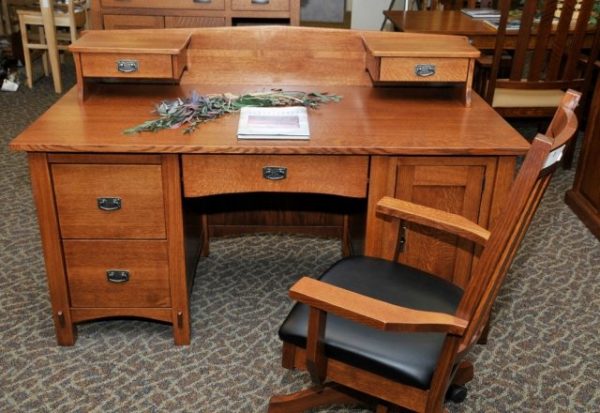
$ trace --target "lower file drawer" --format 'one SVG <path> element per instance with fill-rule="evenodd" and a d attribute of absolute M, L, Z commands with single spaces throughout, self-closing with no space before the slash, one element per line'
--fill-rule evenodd
<path fill-rule="evenodd" d="M 170 307 L 170 290 L 168 270 L 168 253 L 166 241 L 126 240 L 65 240 L 63 243 L 71 303 L 74 308 L 142 307 Z"/>

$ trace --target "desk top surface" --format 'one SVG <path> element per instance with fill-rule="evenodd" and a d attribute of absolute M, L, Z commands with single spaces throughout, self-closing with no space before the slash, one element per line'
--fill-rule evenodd
<path fill-rule="evenodd" d="M 162 100 L 185 96 L 196 90 L 200 93 L 215 93 L 269 90 L 264 86 L 184 85 L 180 86 L 150 85 L 105 85 L 82 104 L 78 103 L 76 89 L 70 91 L 10 144 L 13 150 L 48 152 L 166 153 L 263 153 L 286 154 L 320 154 L 509 155 L 523 154 L 528 148 L 527 141 L 479 97 L 474 94 L 472 107 L 466 108 L 453 95 L 452 90 L 433 88 L 376 88 L 368 86 L 329 86 L 325 91 L 323 86 L 294 86 L 287 89 L 326 92 L 343 96 L 339 103 L 330 103 L 309 111 L 310 141 L 242 141 L 237 139 L 238 114 L 232 114 L 202 125 L 191 135 L 184 135 L 181 129 L 125 136 L 122 131 L 151 118 L 154 105 Z"/>
<path fill-rule="evenodd" d="M 496 36 L 496 30 L 481 19 L 474 19 L 457 10 L 448 10 L 446 11 L 386 11 L 385 13 L 396 28 L 401 31 L 417 33 L 424 33 L 475 36 Z"/>

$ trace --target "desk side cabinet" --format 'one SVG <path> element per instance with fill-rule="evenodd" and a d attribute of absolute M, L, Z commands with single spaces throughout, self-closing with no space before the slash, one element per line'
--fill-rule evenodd
<path fill-rule="evenodd" d="M 375 204 L 384 196 L 390 196 L 464 216 L 484 227 L 489 227 L 491 221 L 500 213 L 496 209 L 506 194 L 512 180 L 505 181 L 497 178 L 510 179 L 514 174 L 515 163 L 513 157 L 394 157 L 374 156 L 371 160 L 371 166 L 367 225 L 366 254 L 393 259 L 396 252 L 396 243 L 401 238 L 397 261 L 437 275 L 463 287 L 468 281 L 479 253 L 473 243 L 437 230 L 380 216 L 375 213 Z"/>
<path fill-rule="evenodd" d="M 194 257 L 185 257 L 184 217 L 180 185 L 180 167 L 177 155 L 97 155 L 29 153 L 29 162 L 43 245 L 54 321 L 59 345 L 73 345 L 76 339 L 75 323 L 104 318 L 130 316 L 162 321 L 172 324 L 175 344 L 190 344 L 189 296 Z"/>

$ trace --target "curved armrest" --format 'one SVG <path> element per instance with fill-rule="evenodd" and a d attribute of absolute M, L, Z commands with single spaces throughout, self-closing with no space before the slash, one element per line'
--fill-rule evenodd
<path fill-rule="evenodd" d="M 403 219 L 418 224 L 442 230 L 453 234 L 474 242 L 480 245 L 485 245 L 490 235 L 489 231 L 468 219 L 463 216 L 420 205 L 411 202 L 389 197 L 383 197 L 377 204 L 376 211 L 396 218 Z"/>
<path fill-rule="evenodd" d="M 403 332 L 443 332 L 455 335 L 463 335 L 468 323 L 466 320 L 444 313 L 415 310 L 395 305 L 362 295 L 308 277 L 304 277 L 291 287 L 289 294 L 291 298 L 310 306 L 338 316 L 352 320 L 381 330 Z"/>

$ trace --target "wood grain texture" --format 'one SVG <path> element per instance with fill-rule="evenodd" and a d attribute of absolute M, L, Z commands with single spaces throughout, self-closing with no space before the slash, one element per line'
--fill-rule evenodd
<path fill-rule="evenodd" d="M 103 25 L 108 30 L 121 30 L 144 29 L 161 29 L 165 27 L 164 18 L 163 16 L 137 15 L 116 15 L 108 14 L 103 16 Z"/>
<path fill-rule="evenodd" d="M 385 331 L 424 332 L 445 332 L 450 334 L 461 335 L 467 325 L 467 321 L 448 314 L 414 310 L 398 306 L 371 298 L 307 277 L 304 277 L 290 288 L 289 293 L 290 298 L 308 305 L 312 308 L 317 308 L 332 314 L 372 327 Z"/>
<path fill-rule="evenodd" d="M 466 82 L 468 73 L 469 60 L 460 58 L 431 58 L 427 57 L 407 58 L 393 58 L 383 57 L 381 61 L 379 79 L 381 81 L 399 81 L 432 82 Z M 417 65 L 433 65 L 435 68 L 435 74 L 425 77 L 418 76 L 415 72 Z"/>
<path fill-rule="evenodd" d="M 56 200 L 62 236 L 66 238 L 147 238 L 162 239 L 166 238 L 165 221 L 165 210 L 163 198 L 163 189 L 160 165 L 53 164 L 52 169 L 55 187 Z M 123 203 L 119 210 L 107 211 L 99 209 L 97 201 L 101 197 L 120 197 Z"/>
<path fill-rule="evenodd" d="M 72 307 L 170 307 L 168 267 L 168 253 L 166 241 L 100 240 L 96 241 L 80 240 L 64 240 L 65 261 Z M 129 271 L 129 280 L 121 284 L 108 281 L 106 272 L 116 269 Z"/>
<path fill-rule="evenodd" d="M 225 7 L 225 0 L 212 0 L 209 2 L 192 2 L 188 0 L 170 0 L 166 1 L 162 0 L 102 0 L 102 7 L 129 8 L 160 8 L 187 9 L 191 8 L 198 9 L 206 9 L 223 10 Z"/>
<path fill-rule="evenodd" d="M 364 156 L 301 156 L 241 155 L 237 156 L 219 155 L 196 156 L 192 155 L 182 155 L 184 194 L 189 197 L 229 193 L 252 192 L 283 192 L 320 193 L 352 197 L 366 197 L 368 174 L 368 158 Z M 286 168 L 286 178 L 278 180 L 268 180 L 263 175 L 264 167 L 275 167 Z"/>
<path fill-rule="evenodd" d="M 394 198 L 388 197 L 384 197 L 377 203 L 377 211 L 397 218 L 409 220 L 413 222 L 455 233 L 455 234 L 484 245 L 489 237 L 489 231 L 462 216 L 431 208 Z"/>

